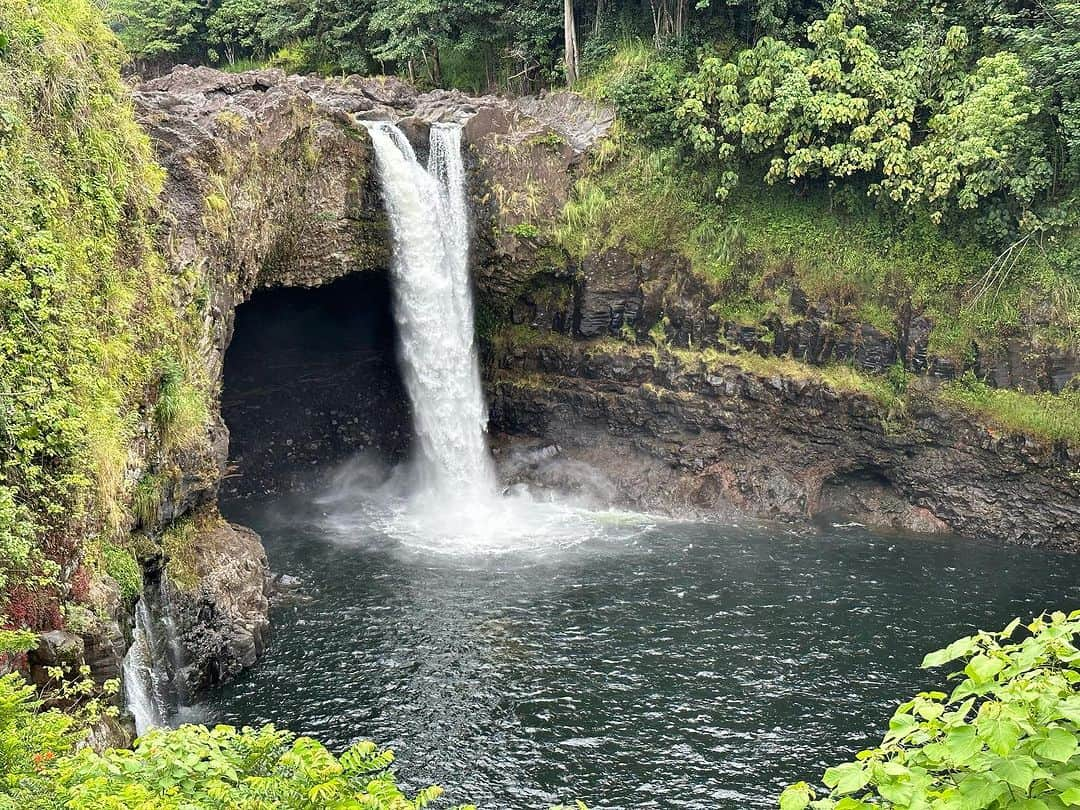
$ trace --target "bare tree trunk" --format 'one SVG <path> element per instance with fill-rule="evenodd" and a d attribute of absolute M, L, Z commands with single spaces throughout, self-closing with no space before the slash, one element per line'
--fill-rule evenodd
<path fill-rule="evenodd" d="M 595 15 L 593 27 L 593 34 L 598 36 L 601 30 L 604 7 L 604 0 L 596 0 Z"/>
<path fill-rule="evenodd" d="M 566 77 L 568 86 L 572 86 L 577 81 L 578 75 L 578 51 L 576 35 L 573 0 L 564 0 L 564 40 Z"/>
<path fill-rule="evenodd" d="M 670 5 L 671 0 L 650 0 L 650 4 L 654 30 L 654 45 L 658 50 L 662 48 L 663 44 L 672 34 L 675 28 L 675 23 Z"/>

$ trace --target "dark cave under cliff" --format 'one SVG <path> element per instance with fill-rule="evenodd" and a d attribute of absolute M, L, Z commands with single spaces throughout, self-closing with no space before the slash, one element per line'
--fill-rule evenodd
<path fill-rule="evenodd" d="M 226 353 L 222 394 L 222 414 L 230 432 L 229 468 L 221 489 L 225 496 L 256 494 L 305 485 L 313 470 L 334 464 L 362 451 L 374 452 L 382 460 L 395 460 L 407 452 L 411 433 L 411 415 L 397 360 L 397 330 L 393 316 L 389 273 L 367 272 L 350 275 L 318 288 L 288 287 L 260 290 L 237 309 L 232 339 Z"/>

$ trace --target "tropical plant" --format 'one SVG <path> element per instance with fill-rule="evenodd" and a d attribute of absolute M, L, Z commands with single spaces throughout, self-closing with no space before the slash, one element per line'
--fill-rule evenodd
<path fill-rule="evenodd" d="M 1080 805 L 1080 650 L 1076 644 L 1080 629 L 1080 611 L 1043 615 L 1023 627 L 1017 618 L 999 633 L 981 632 L 925 656 L 923 668 L 964 665 L 949 677 L 956 682 L 951 692 L 924 692 L 897 708 L 881 746 L 860 753 L 854 761 L 829 768 L 823 776 L 824 790 L 801 781 L 787 788 L 780 797 L 781 810 L 870 810 L 874 808 L 929 808 L 944 810 L 1061 810 Z"/>

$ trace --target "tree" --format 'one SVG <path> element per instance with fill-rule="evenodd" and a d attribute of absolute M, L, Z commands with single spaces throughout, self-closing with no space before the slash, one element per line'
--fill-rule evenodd
<path fill-rule="evenodd" d="M 231 65 L 241 56 L 252 56 L 256 58 L 263 58 L 267 57 L 268 44 L 263 34 L 262 21 L 266 4 L 260 0 L 225 0 L 207 20 L 208 43 L 223 50 L 226 61 Z"/>
<path fill-rule="evenodd" d="M 578 66 L 579 58 L 573 0 L 564 0 L 563 24 L 564 36 L 564 61 L 567 84 L 571 86 L 578 80 Z"/>
<path fill-rule="evenodd" d="M 493 31 L 492 20 L 499 8 L 496 0 L 381 0 L 372 13 L 368 27 L 369 32 L 385 38 L 383 44 L 372 49 L 372 54 L 378 59 L 412 67 L 417 60 L 423 63 L 428 79 L 438 87 L 442 82 L 442 51 L 454 48 L 464 50 L 475 49 L 477 41 L 491 40 Z"/>
<path fill-rule="evenodd" d="M 766 182 L 820 180 L 829 186 L 845 178 L 861 179 L 868 191 L 910 208 L 926 208 L 937 221 L 950 211 L 983 208 L 986 221 L 1000 237 L 1009 233 L 1051 178 L 1045 141 L 1038 124 L 1040 102 L 1016 54 L 1002 53 L 982 59 L 969 74 L 965 55 L 970 47 L 965 29 L 953 26 L 939 44 L 917 43 L 890 60 L 876 48 L 864 26 L 848 27 L 844 14 L 837 11 L 807 27 L 808 48 L 766 37 L 731 62 L 708 56 L 686 84 L 685 99 L 675 113 L 693 150 L 718 164 L 721 198 L 739 181 L 739 168 L 754 159 L 766 163 Z"/>
<path fill-rule="evenodd" d="M 1048 94 L 1048 111 L 1053 120 L 1059 148 L 1055 157 L 1058 181 L 1067 184 L 1080 180 L 1080 0 L 1048 0 L 1037 3 L 1017 3 L 1015 9 L 997 11 L 986 31 L 1006 47 L 1016 51 L 1030 70 L 1033 85 Z"/>
<path fill-rule="evenodd" d="M 128 51 L 138 59 L 150 63 L 177 62 L 201 53 L 205 43 L 205 25 L 208 12 L 206 4 L 198 0 L 113 0 L 111 7 L 113 25 Z"/>

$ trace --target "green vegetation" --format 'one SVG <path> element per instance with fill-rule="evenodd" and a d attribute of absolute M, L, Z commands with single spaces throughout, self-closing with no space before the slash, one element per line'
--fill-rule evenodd
<path fill-rule="evenodd" d="M 127 604 L 132 604 L 139 596 L 142 590 L 143 582 L 143 574 L 142 569 L 133 555 L 126 549 L 106 542 L 101 544 L 101 555 L 105 572 L 116 581 L 120 589 L 122 600 Z"/>
<path fill-rule="evenodd" d="M 391 768 L 393 753 L 366 741 L 356 744 L 337 758 L 316 741 L 266 726 L 262 730 L 188 726 L 172 731 L 156 730 L 141 737 L 133 750 L 109 749 L 100 754 L 78 746 L 88 728 L 105 710 L 97 700 L 82 700 L 73 711 L 49 710 L 16 673 L 0 677 L 0 808 L 89 810 L 139 808 L 147 810 L 216 810 L 220 808 L 280 808 L 321 810 L 328 807 L 373 810 L 414 810 L 434 804 L 443 791 L 431 786 L 408 798 L 397 786 Z M 79 685 L 62 688 L 68 701 L 85 691 Z"/>
<path fill-rule="evenodd" d="M 170 358 L 163 364 L 154 415 L 166 447 L 184 447 L 200 434 L 207 421 L 208 413 L 205 397 L 206 385 L 196 386 L 189 381 L 190 373 L 175 359 Z"/>
<path fill-rule="evenodd" d="M 715 310 L 728 321 L 755 323 L 772 313 L 791 318 L 790 291 L 797 286 L 813 301 L 829 306 L 835 320 L 856 319 L 893 333 L 900 304 L 905 300 L 934 319 L 933 352 L 963 359 L 974 340 L 991 347 L 1019 327 L 1029 312 L 1050 300 L 1054 327 L 1043 334 L 1050 345 L 1075 343 L 1080 337 L 1080 285 L 1068 276 L 1079 241 L 1048 243 L 1045 251 L 1033 246 L 1011 270 L 1013 277 L 991 294 L 974 301 L 969 293 L 994 264 L 993 252 L 976 242 L 949 239 L 928 219 L 892 218 L 864 203 L 858 212 L 830 205 L 826 195 L 792 196 L 788 190 L 744 182 L 721 206 L 713 200 L 709 178 L 699 171 L 679 164 L 672 152 L 639 146 L 624 128 L 618 128 L 598 149 L 584 177 L 576 183 L 562 220 L 554 226 L 550 237 L 576 258 L 621 245 L 634 253 L 674 249 L 689 259 L 692 269 L 715 286 Z"/>
<path fill-rule="evenodd" d="M 317 0 L 304 4 L 267 3 L 256 0 L 109 0 L 108 8 L 114 27 L 129 50 L 142 66 L 160 69 L 182 62 L 209 64 L 233 70 L 271 65 L 293 72 L 346 73 L 383 73 L 395 70 L 418 82 L 480 91 L 495 83 L 524 92 L 539 88 L 559 79 L 561 8 L 538 0 L 468 0 L 454 3 L 441 0 Z"/>
<path fill-rule="evenodd" d="M 124 524 L 128 495 L 125 477 L 129 445 L 137 433 L 136 408 L 157 380 L 163 356 L 179 356 L 188 330 L 173 306 L 173 284 L 153 246 L 152 215 L 162 176 L 152 157 L 149 141 L 136 125 L 119 71 L 124 56 L 93 5 L 81 0 L 1 0 L 0 5 L 0 365 L 0 439 L 6 449 L 0 462 L 0 583 L 8 583 L 0 598 L 0 609 L 15 626 L 55 626 L 65 587 L 54 576 L 83 553 L 79 538 L 97 530 L 108 533 Z M 183 383 L 166 385 L 160 412 L 178 442 L 187 440 L 200 416 L 197 396 Z"/>
<path fill-rule="evenodd" d="M 197 585 L 197 576 L 195 568 L 195 543 L 211 529 L 205 516 L 183 518 L 170 524 L 163 532 L 160 539 L 160 545 L 166 560 L 166 569 L 170 582 L 183 589 L 191 589 Z"/>
<path fill-rule="evenodd" d="M 1027 394 L 1007 389 L 992 388 L 969 374 L 956 381 L 945 385 L 939 395 L 943 400 L 960 407 L 1005 430 L 1038 436 L 1050 440 L 1062 440 L 1080 445 L 1080 391 L 1074 390 L 1055 395 L 1047 393 Z"/>
<path fill-rule="evenodd" d="M 951 692 L 926 692 L 901 705 L 889 723 L 889 730 L 880 747 L 859 753 L 855 761 L 828 769 L 823 776 L 824 790 L 800 781 L 786 789 L 780 797 L 780 810 L 870 810 L 874 808 L 955 808 L 959 810 L 1060 810 L 1080 804 L 1080 655 L 1076 642 L 1080 629 L 1080 612 L 1047 614 L 1022 627 L 1017 619 L 1001 633 L 981 632 L 926 656 L 923 667 L 963 666 L 951 676 L 955 684 Z"/>

